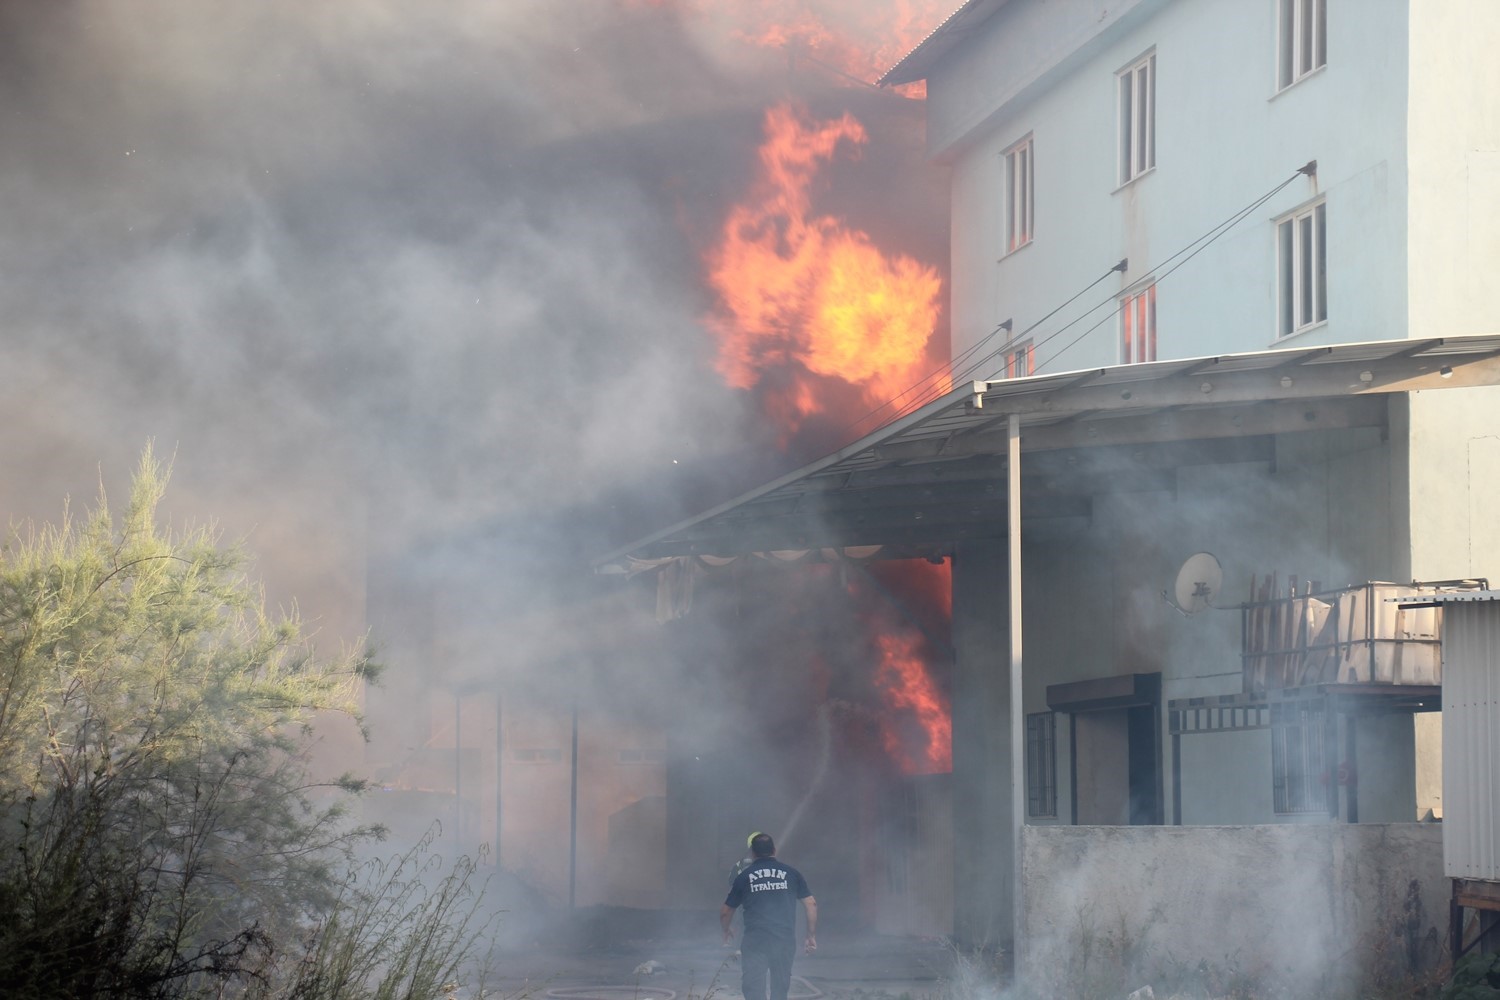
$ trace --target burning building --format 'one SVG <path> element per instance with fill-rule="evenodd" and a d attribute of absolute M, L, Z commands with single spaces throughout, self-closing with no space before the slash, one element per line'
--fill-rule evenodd
<path fill-rule="evenodd" d="M 483 841 L 549 904 L 712 905 L 749 827 L 774 826 L 820 888 L 831 925 L 953 932 L 966 943 L 1068 944 L 1067 916 L 1084 911 L 1211 959 L 1216 939 L 1140 914 L 1202 889 L 1189 912 L 1249 942 L 1296 927 L 1273 944 L 1302 963 L 1329 946 L 1263 899 L 1280 886 L 1333 937 L 1358 938 L 1350 912 L 1385 913 L 1396 876 L 1424 883 L 1436 838 L 1419 826 L 1415 760 L 1435 703 L 1431 676 L 1346 670 L 1377 643 L 1431 646 L 1431 633 L 1351 632 L 1356 597 L 1387 581 L 1493 578 L 1495 274 L 1495 62 L 1480 46 L 1496 26 L 1487 5 L 1317 0 L 969 0 L 945 20 L 933 4 L 710 4 L 645 0 L 600 4 L 586 24 L 557 4 L 262 4 L 212 10 L 180 0 L 83 1 L 0 11 L 10 123 L 2 188 L 16 210 L 3 242 L 7 343 L 7 513 L 91 491 L 98 455 L 123 469 L 148 437 L 177 444 L 185 507 L 218 513 L 264 555 L 276 599 L 296 593 L 341 637 L 370 631 L 394 675 L 369 701 L 380 802 L 411 828 L 439 816 L 465 848 Z M 1163 601 L 1192 553 L 1214 552 L 1225 582 L 1178 605 Z M 616 850 L 642 857 L 640 884 L 598 877 Z M 605 567 L 642 573 L 613 595 L 587 561 L 616 546 Z M 1378 839 L 1412 847 L 1400 863 L 1364 868 Z M 851 42 L 828 12 L 883 15 Z M 657 630 L 621 607 L 639 598 L 671 623 Z M 858 84 L 892 64 L 885 93 Z"/>
<path fill-rule="evenodd" d="M 1500 562 L 1484 503 L 1500 478 L 1489 433 L 1500 397 L 1500 321 L 1488 279 L 1498 243 L 1460 220 L 1496 217 L 1500 187 L 1445 184 L 1455 162 L 1488 179 L 1497 86 L 1477 39 L 1495 15 L 1480 3 L 1439 24 L 1400 2 L 1369 18 L 1321 1 L 1055 5 L 1027 0 L 969 0 L 884 77 L 887 83 L 927 82 L 928 151 L 952 170 L 951 391 L 931 397 L 861 439 L 701 515 L 642 538 L 602 560 L 605 567 L 696 573 L 750 553 L 821 552 L 836 565 L 854 551 L 951 559 L 953 928 L 961 942 L 1014 946 L 1023 968 L 1067 970 L 1085 914 L 1160 952 L 1213 962 L 1232 940 L 1261 942 L 1241 963 L 1306 982 L 1342 962 L 1374 968 L 1338 943 L 1399 931 L 1412 939 L 1394 973 L 1417 975 L 1438 960 L 1437 914 L 1445 912 L 1435 831 L 1413 822 L 1433 805 L 1418 792 L 1418 755 L 1439 688 L 1432 667 L 1438 624 L 1374 610 L 1389 595 L 1477 586 Z M 1180 575 L 1205 550 L 1223 580 Z M 1440 73 L 1426 56 L 1441 50 L 1471 73 Z"/>
<path fill-rule="evenodd" d="M 939 15 L 935 4 L 603 2 L 584 19 L 558 5 L 464 3 L 441 12 L 358 0 L 331 8 L 274 0 L 229 13 L 182 1 L 82 2 L 0 10 L 0 59 L 11 116 L 0 187 L 18 209 L 0 244 L 7 333 L 4 460 L 7 515 L 41 514 L 126 468 L 149 438 L 177 454 L 173 511 L 214 516 L 259 556 L 273 604 L 297 599 L 331 644 L 368 635 L 391 670 L 368 698 L 371 745 L 349 732 L 330 770 L 372 773 L 371 816 L 413 837 L 441 819 L 448 851 L 483 845 L 547 906 L 649 905 L 668 896 L 655 861 L 638 864 L 639 882 L 610 881 L 608 858 L 663 840 L 668 774 L 755 714 L 714 670 L 695 673 L 733 630 L 690 650 L 640 629 L 589 571 L 587 556 L 744 488 L 845 438 L 895 383 L 947 358 L 943 284 L 948 243 L 941 171 L 920 154 L 921 103 L 869 83 Z M 944 781 L 945 615 L 928 582 L 943 567 L 922 561 L 907 581 L 874 566 L 810 569 L 800 586 L 845 617 L 802 645 L 817 701 L 800 722 L 808 759 L 831 761 L 800 829 L 857 830 L 849 815 L 884 816 L 883 790 Z M 745 831 L 727 830 L 711 848 L 714 892 Z M 817 816 L 857 759 L 864 768 L 836 819 Z M 743 266 L 761 269 L 767 314 L 745 312 Z M 838 342 L 805 339 L 837 319 L 846 333 Z"/>
<path fill-rule="evenodd" d="M 716 902 L 749 829 L 785 823 L 777 839 L 819 873 L 819 896 L 832 903 L 832 923 L 898 932 L 944 933 L 951 907 L 945 806 L 951 758 L 948 564 L 919 546 L 901 564 L 783 551 L 763 566 L 744 561 L 643 594 L 670 626 L 647 636 L 606 580 L 604 594 L 576 583 L 556 546 L 539 557 L 524 519 L 458 533 L 438 546 L 382 554 L 370 614 L 399 660 L 429 664 L 429 688 L 398 706 L 376 693 L 371 710 L 407 737 L 378 751 L 381 819 L 442 815 L 464 844 L 488 844 L 498 862 L 553 907 L 613 905 L 693 909 Z M 804 19 L 769 51 L 780 67 L 775 88 L 682 121 L 649 121 L 549 144 L 530 154 L 549 178 L 624 161 L 661 180 L 653 195 L 682 238 L 669 253 L 673 266 L 701 281 L 700 346 L 682 345 L 683 356 L 697 354 L 750 441 L 707 461 L 642 475 L 652 510 L 714 500 L 881 422 L 897 386 L 945 370 L 948 351 L 943 296 L 947 241 L 940 172 L 920 158 L 921 103 L 859 83 L 851 49 Z M 523 550 L 534 586 L 477 610 L 474 595 L 495 591 L 471 560 L 480 549 L 512 567 Z M 608 859 L 623 855 L 647 859 L 630 885 L 610 883 Z M 767 603 L 797 620 L 777 623 L 745 609 Z M 768 38 L 735 28 L 757 52 Z M 647 526 L 636 520 L 610 526 L 616 535 Z M 936 849 L 909 855 L 905 845 L 921 840 Z"/>

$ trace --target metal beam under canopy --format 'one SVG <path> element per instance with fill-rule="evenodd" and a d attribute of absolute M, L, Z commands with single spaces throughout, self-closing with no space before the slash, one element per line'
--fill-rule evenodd
<path fill-rule="evenodd" d="M 1007 454 L 1013 416 L 1019 422 L 1022 508 L 1028 527 L 1089 515 L 1091 498 L 1111 492 L 1168 489 L 1176 470 L 1187 466 L 1272 461 L 1275 435 L 1301 431 L 1385 426 L 1390 396 L 1411 391 L 1500 384 L 1500 335 L 1354 343 L 1155 362 L 966 384 L 826 457 L 694 517 L 632 542 L 595 562 L 599 572 L 626 572 L 636 561 L 695 555 L 726 557 L 755 552 L 882 544 L 941 553 L 966 538 L 1005 538 L 1006 519 L 995 514 L 1008 499 Z"/>

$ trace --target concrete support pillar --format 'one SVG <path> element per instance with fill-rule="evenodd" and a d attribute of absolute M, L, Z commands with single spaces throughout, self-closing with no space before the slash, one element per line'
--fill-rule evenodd
<path fill-rule="evenodd" d="M 960 947 L 1013 948 L 1012 886 L 1015 852 L 1011 779 L 1010 651 L 1008 618 L 1007 551 L 1003 541 L 965 543 L 953 557 L 953 608 L 955 663 L 953 698 L 954 937 Z"/>

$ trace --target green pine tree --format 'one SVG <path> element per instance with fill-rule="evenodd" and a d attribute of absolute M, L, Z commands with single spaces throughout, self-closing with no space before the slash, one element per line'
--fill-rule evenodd
<path fill-rule="evenodd" d="M 15 996 L 181 997 L 210 982 L 267 983 L 277 952 L 306 949 L 307 936 L 349 890 L 343 864 L 353 843 L 376 832 L 351 825 L 344 808 L 360 783 L 346 778 L 330 787 L 311 784 L 307 762 L 313 722 L 321 712 L 357 716 L 359 686 L 376 671 L 365 651 L 315 656 L 294 613 L 273 618 L 246 574 L 245 556 L 206 528 L 175 534 L 158 525 L 158 506 L 169 476 L 148 448 L 140 461 L 126 508 L 117 520 L 103 494 L 84 520 L 13 533 L 0 555 L 0 982 Z"/>

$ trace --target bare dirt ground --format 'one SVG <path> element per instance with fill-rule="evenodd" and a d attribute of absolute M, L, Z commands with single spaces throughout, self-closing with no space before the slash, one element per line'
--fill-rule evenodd
<path fill-rule="evenodd" d="M 507 998 L 547 1000 L 741 1000 L 738 952 L 719 946 L 716 919 L 704 926 L 702 935 L 618 942 L 599 947 L 523 950 L 495 957 L 486 989 Z M 810 956 L 799 954 L 794 965 L 790 1000 L 928 1000 L 938 995 L 953 956 L 941 942 L 909 939 L 855 938 L 821 934 L 818 953 Z"/>

